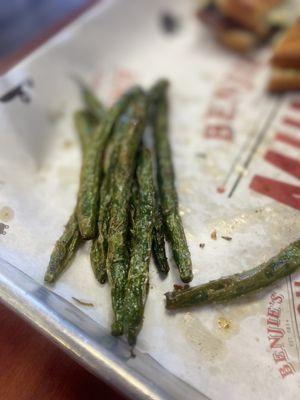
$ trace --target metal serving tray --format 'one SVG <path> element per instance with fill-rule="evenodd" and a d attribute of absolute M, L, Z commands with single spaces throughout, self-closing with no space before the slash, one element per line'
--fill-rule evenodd
<path fill-rule="evenodd" d="M 71 356 L 93 373 L 132 399 L 180 399 L 184 398 L 195 399 L 206 398 L 190 386 L 171 374 L 148 355 L 135 349 L 136 356 L 132 358 L 126 344 L 123 340 L 118 340 L 110 335 L 109 330 L 102 327 L 69 302 L 40 284 L 11 264 L 0 258 L 0 299 L 4 303 L 57 344 Z M 31 65 L 49 50 L 55 48 L 57 44 L 63 42 L 67 46 L 68 41 L 76 31 L 91 21 L 94 25 L 98 15 L 103 19 L 107 11 L 113 8 L 120 8 L 120 12 L 114 13 L 120 18 L 122 9 L 121 1 L 102 1 L 100 5 L 94 8 L 53 38 L 45 45 L 33 53 L 0 79 L 1 96 L 23 83 L 26 89 L 28 75 L 32 78 Z M 129 7 L 134 7 L 134 2 L 129 1 Z M 117 30 L 118 21 L 115 21 Z"/>
<path fill-rule="evenodd" d="M 96 282 L 89 264 L 89 243 L 82 246 L 71 266 L 53 287 L 43 285 L 43 277 L 52 247 L 74 206 L 78 184 L 80 153 L 74 132 L 72 115 L 82 105 L 75 79 L 79 77 L 87 81 L 106 103 L 110 104 L 130 85 L 137 82 L 148 88 L 159 77 L 170 78 L 170 134 L 181 213 L 193 262 L 195 284 L 251 268 L 278 253 L 280 249 L 298 238 L 300 221 L 299 176 L 300 95 L 269 96 L 265 89 L 268 78 L 269 49 L 265 48 L 247 58 L 241 58 L 221 48 L 195 18 L 196 0 L 103 0 L 11 70 L 0 79 L 0 96 L 7 101 L 0 103 L 0 299 L 48 336 L 88 369 L 130 397 L 137 399 L 177 399 L 249 400 L 272 398 L 290 400 L 298 396 L 300 384 L 300 309 L 299 298 L 300 276 L 298 272 L 267 289 L 225 305 L 215 305 L 174 313 L 165 311 L 163 294 L 180 282 L 177 269 L 172 267 L 167 278 L 162 281 L 152 264 L 150 268 L 150 287 L 143 325 L 133 359 L 125 340 L 110 336 L 111 309 L 109 287 Z M 73 297 L 92 303 L 95 307 L 85 307 L 74 302 Z"/>

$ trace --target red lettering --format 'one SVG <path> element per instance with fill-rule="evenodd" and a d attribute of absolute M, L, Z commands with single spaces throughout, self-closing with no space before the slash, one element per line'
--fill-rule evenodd
<path fill-rule="evenodd" d="M 285 333 L 284 329 L 280 328 L 269 328 L 267 329 L 268 333 L 269 333 L 273 334 L 268 336 L 271 338 L 276 337 L 281 338 L 283 337 Z"/>
<path fill-rule="evenodd" d="M 294 369 L 291 364 L 286 364 L 281 368 L 280 367 L 279 371 L 281 375 L 282 378 L 284 378 L 289 375 L 293 375 L 294 373 Z"/>
<path fill-rule="evenodd" d="M 206 126 L 204 133 L 204 136 L 209 139 L 217 139 L 222 140 L 231 141 L 233 135 L 232 130 L 228 125 L 222 124 L 218 124 L 220 125 L 210 125 Z"/>
<path fill-rule="evenodd" d="M 282 348 L 282 344 L 279 342 L 283 337 L 285 333 L 285 331 L 281 328 L 273 328 L 268 327 L 267 330 L 268 334 L 268 338 L 270 342 L 270 347 L 273 348 Z"/>
<path fill-rule="evenodd" d="M 271 299 L 273 302 L 277 302 L 277 303 L 281 304 L 284 298 L 285 297 L 281 294 L 278 295 L 277 293 L 272 293 L 271 295 Z"/>
<path fill-rule="evenodd" d="M 289 135 L 283 133 L 279 133 L 275 136 L 275 140 L 280 141 L 280 142 L 288 144 L 297 148 L 300 148 L 300 140 L 293 137 Z"/>
<path fill-rule="evenodd" d="M 295 101 L 290 104 L 291 108 L 298 110 L 300 110 L 300 101 Z"/>
<path fill-rule="evenodd" d="M 234 96 L 235 95 L 237 91 L 235 88 L 231 87 L 221 87 L 221 88 L 216 89 L 214 93 L 217 98 L 223 99 L 227 99 Z"/>
<path fill-rule="evenodd" d="M 285 117 L 283 120 L 283 123 L 292 127 L 299 128 L 300 128 L 300 121 L 289 117 Z"/>
<path fill-rule="evenodd" d="M 281 309 L 280 311 L 280 309 L 268 308 L 268 312 L 267 315 L 272 317 L 279 318 L 280 316 Z"/>
<path fill-rule="evenodd" d="M 245 77 L 239 76 L 235 73 L 230 73 L 224 77 L 226 78 L 224 79 L 230 80 L 232 84 L 236 83 L 238 85 L 242 87 L 243 89 L 250 90 L 253 88 L 253 84 L 250 82 L 248 77 Z"/>
<path fill-rule="evenodd" d="M 300 179 L 300 161 L 299 161 L 295 159 L 284 155 L 275 151 L 269 150 L 265 155 L 264 159 L 279 168 L 283 170 L 291 175 L 296 177 L 296 178 Z"/>
<path fill-rule="evenodd" d="M 209 108 L 208 113 L 208 117 L 226 119 L 224 120 L 229 120 L 233 119 L 234 115 L 234 107 L 232 107 L 230 111 L 226 112 L 226 110 L 222 109 L 222 107 L 219 108 L 217 105 L 214 104 Z"/>
<path fill-rule="evenodd" d="M 279 342 L 281 338 L 272 338 L 268 337 L 268 338 L 270 342 L 270 347 L 273 348 L 282 348 L 282 344 L 280 343 Z"/>
<path fill-rule="evenodd" d="M 264 177 L 265 176 L 255 175 L 252 180 L 250 186 L 251 189 L 261 194 L 269 197 L 286 205 L 296 209 L 300 211 L 300 187 L 289 184 L 276 180 Z"/>
<path fill-rule="evenodd" d="M 267 324 L 269 325 L 273 325 L 279 327 L 280 325 L 280 321 L 281 320 L 277 319 L 268 318 L 267 320 Z"/>
<path fill-rule="evenodd" d="M 300 288 L 300 282 L 296 282 L 298 281 L 294 282 L 295 287 L 296 286 L 299 286 Z"/>
<path fill-rule="evenodd" d="M 285 350 L 278 350 L 280 351 L 275 350 L 273 353 L 273 357 L 276 363 L 278 362 L 287 361 L 287 358 Z"/>

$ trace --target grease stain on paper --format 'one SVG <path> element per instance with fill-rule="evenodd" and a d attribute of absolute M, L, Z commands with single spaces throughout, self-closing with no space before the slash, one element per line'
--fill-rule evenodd
<path fill-rule="evenodd" d="M 11 221 L 14 217 L 14 212 L 12 208 L 8 206 L 5 206 L 0 209 L 0 219 L 5 222 Z"/>
<path fill-rule="evenodd" d="M 224 340 L 217 337 L 203 325 L 199 319 L 195 317 L 190 313 L 187 313 L 184 317 L 184 330 L 185 336 L 190 344 L 197 350 L 200 352 L 202 357 L 211 362 L 222 359 L 226 356 L 228 350 L 225 344 Z"/>
<path fill-rule="evenodd" d="M 191 313 L 184 314 L 184 334 L 189 343 L 202 354 L 200 355 L 209 362 L 222 361 L 226 356 L 228 352 L 227 341 L 240 333 L 240 325 L 244 319 L 256 315 L 259 317 L 263 313 L 264 305 L 261 301 L 254 301 L 247 304 L 244 299 L 232 306 L 216 306 L 216 310 L 217 312 L 213 320 L 211 329 L 207 328 L 198 318 Z"/>
<path fill-rule="evenodd" d="M 264 315 L 265 303 L 256 298 L 257 294 L 253 293 L 248 295 L 241 299 L 237 299 L 230 305 L 223 306 L 217 305 L 218 316 L 222 319 L 224 317 L 226 321 L 230 321 L 231 327 L 234 331 L 238 332 L 237 328 L 238 324 L 248 317 L 255 316 L 259 317 Z M 216 319 L 216 325 L 218 325 L 218 319 Z M 237 325 L 235 329 L 233 325 Z M 225 321 L 223 321 L 225 325 Z M 222 324 L 222 322 L 219 323 Z"/>

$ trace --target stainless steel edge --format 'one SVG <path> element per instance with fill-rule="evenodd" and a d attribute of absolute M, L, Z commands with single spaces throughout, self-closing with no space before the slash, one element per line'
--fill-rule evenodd
<path fill-rule="evenodd" d="M 208 399 L 204 395 L 170 373 L 147 354 L 135 350 L 136 358 L 131 357 L 129 349 L 125 341 L 112 337 L 109 332 L 83 313 L 79 309 L 44 286 L 40 285 L 31 278 L 4 260 L 0 259 L 0 300 L 7 305 L 43 333 L 49 337 L 81 364 L 109 384 L 121 391 L 132 399 L 179 400 L 185 398 L 190 400 L 199 399 L 197 400 Z"/>

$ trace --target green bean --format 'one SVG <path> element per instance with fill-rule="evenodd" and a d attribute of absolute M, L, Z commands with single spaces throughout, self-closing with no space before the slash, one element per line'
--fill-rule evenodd
<path fill-rule="evenodd" d="M 154 210 L 154 189 L 152 175 L 152 164 L 150 150 L 142 149 L 138 161 L 136 176 L 138 191 L 136 196 L 134 196 L 133 205 L 134 210 L 133 225 L 131 229 L 131 245 L 130 264 L 125 294 L 124 309 L 124 329 L 127 335 L 129 344 L 133 346 L 136 342 L 136 338 L 142 326 L 144 310 L 148 291 L 149 281 L 149 265 L 151 253 L 152 234 Z"/>
<path fill-rule="evenodd" d="M 119 129 L 114 129 L 111 140 L 109 142 L 105 151 L 105 156 L 104 169 L 105 175 L 100 190 L 100 201 L 98 223 L 98 237 L 93 240 L 91 251 L 91 263 L 96 279 L 101 283 L 105 283 L 107 279 L 106 264 L 108 227 L 109 223 L 109 206 L 111 201 L 112 191 L 112 175 L 114 168 L 118 161 L 118 145 L 122 137 L 123 131 Z M 132 91 L 132 95 L 128 102 L 130 103 L 143 94 L 142 90 L 136 86 Z"/>
<path fill-rule="evenodd" d="M 99 199 L 102 174 L 102 166 L 104 154 L 107 142 L 113 130 L 114 125 L 117 118 L 122 113 L 128 102 L 136 92 L 139 89 L 135 87 L 123 95 L 117 102 L 106 114 L 103 120 L 95 131 L 92 139 L 93 145 L 88 147 L 87 151 L 84 155 L 81 171 L 80 184 L 78 199 L 77 216 L 81 234 L 84 239 L 94 239 L 97 235 L 97 226 L 99 207 Z"/>
<path fill-rule="evenodd" d="M 82 150 L 84 153 L 87 149 L 87 147 L 91 141 L 92 135 L 98 123 L 98 122 L 91 113 L 85 110 L 81 110 L 74 113 L 74 123 L 81 145 Z"/>
<path fill-rule="evenodd" d="M 102 121 L 105 115 L 106 111 L 105 107 L 104 106 L 101 101 L 97 98 L 90 88 L 81 82 L 80 84 L 81 92 L 82 97 L 85 105 L 90 113 L 100 122 Z"/>
<path fill-rule="evenodd" d="M 51 255 L 48 267 L 44 277 L 44 281 L 48 283 L 54 283 L 62 272 L 69 266 L 76 253 L 77 250 L 81 242 L 81 239 L 75 211 L 71 216 L 66 226 L 62 235 L 56 243 Z"/>
<path fill-rule="evenodd" d="M 66 225 L 63 233 L 56 243 L 51 255 L 48 267 L 44 279 L 48 283 L 54 283 L 62 272 L 69 266 L 74 257 L 79 246 L 82 241 L 76 215 L 76 206 L 75 209 Z M 86 152 L 94 130 L 96 125 L 95 120 L 90 114 L 84 111 L 77 111 L 74 116 L 74 121 L 77 133 L 80 141 L 82 153 Z"/>
<path fill-rule="evenodd" d="M 129 265 L 128 254 L 128 246 L 129 204 L 133 176 L 136 164 L 136 154 L 145 128 L 146 114 L 146 96 L 140 95 L 137 100 L 129 104 L 126 113 L 123 114 L 117 124 L 116 129 L 121 131 L 122 140 L 118 146 L 118 162 L 113 169 L 112 182 L 112 194 L 110 202 L 110 208 L 109 225 L 107 241 L 107 250 L 106 267 L 109 281 L 111 288 L 112 303 L 114 315 L 114 320 L 112 326 L 112 334 L 117 335 L 122 334 L 123 330 L 124 304 L 125 289 Z"/>
<path fill-rule="evenodd" d="M 150 110 L 153 127 L 155 147 L 157 162 L 157 180 L 162 210 L 164 223 L 168 240 L 171 246 L 175 262 L 179 268 L 180 276 L 183 282 L 190 282 L 193 276 L 191 258 L 186 239 L 181 218 L 178 209 L 178 198 L 175 185 L 175 178 L 170 145 L 168 137 L 168 108 L 167 91 L 168 83 L 164 80 L 160 80 L 151 90 L 149 95 L 150 103 Z"/>
<path fill-rule="evenodd" d="M 152 250 L 154 261 L 158 271 L 163 274 L 167 275 L 169 271 L 169 266 L 166 254 L 165 247 L 165 236 L 164 232 L 163 225 L 162 213 L 158 196 L 156 196 L 156 205 L 154 213 L 153 235 L 152 246 Z"/>
<path fill-rule="evenodd" d="M 259 290 L 296 271 L 300 266 L 300 239 L 285 248 L 276 256 L 256 267 L 247 271 L 208 282 L 208 283 L 186 289 L 166 293 L 166 308 L 171 309 L 175 309 L 197 305 L 198 306 L 213 302 L 227 302 L 251 292 Z"/>

